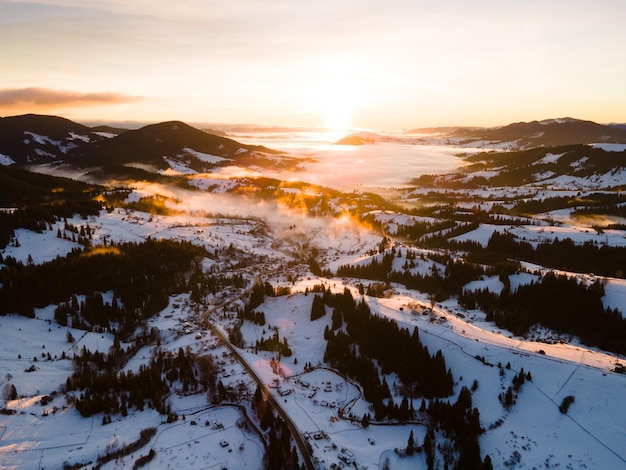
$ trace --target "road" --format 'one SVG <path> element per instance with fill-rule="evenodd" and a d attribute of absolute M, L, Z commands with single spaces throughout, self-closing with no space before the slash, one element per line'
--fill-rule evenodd
<path fill-rule="evenodd" d="M 272 406 L 287 425 L 296 443 L 304 461 L 305 467 L 309 470 L 315 470 L 308 444 L 289 415 L 283 408 L 278 400 L 274 397 L 266 384 L 254 369 L 230 342 L 222 330 L 209 321 L 210 314 L 215 310 L 224 306 L 249 294 L 259 281 L 258 275 L 251 287 L 241 295 L 236 298 L 223 303 L 208 310 L 204 313 L 203 320 L 204 323 L 231 353 L 264 392 Z"/>

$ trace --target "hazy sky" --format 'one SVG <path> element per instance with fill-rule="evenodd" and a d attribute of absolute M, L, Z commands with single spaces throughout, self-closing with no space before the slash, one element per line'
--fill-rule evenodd
<path fill-rule="evenodd" d="M 434 125 L 499 125 L 511 122 L 570 116 L 600 122 L 626 122 L 626 1 L 622 0 L 427 0 L 101 0 L 46 0 L 34 2 L 0 0 L 0 117 L 26 113 L 56 114 L 80 121 L 109 120 L 210 122 L 343 127 L 350 126 L 392 130 Z"/>

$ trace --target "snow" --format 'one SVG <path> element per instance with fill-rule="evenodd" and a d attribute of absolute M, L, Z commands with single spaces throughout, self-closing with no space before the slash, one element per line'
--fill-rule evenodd
<path fill-rule="evenodd" d="M 320 339 L 331 320 L 331 308 L 321 319 L 309 320 L 314 293 L 303 293 L 322 283 L 334 293 L 348 288 L 358 300 L 357 280 L 314 277 L 303 265 L 289 266 L 297 252 L 318 247 L 320 264 L 333 270 L 344 263 L 365 264 L 383 256 L 368 254 L 379 245 L 382 236 L 346 215 L 338 218 L 309 218 L 276 204 L 232 198 L 223 193 L 234 186 L 233 178 L 259 174 L 233 165 L 201 176 L 169 162 L 173 170 L 189 175 L 193 185 L 214 190 L 206 194 L 138 183 L 128 201 L 155 194 L 166 196 L 176 215 L 164 216 L 119 209 L 86 219 L 74 217 L 67 221 L 76 226 L 89 224 L 94 230 L 91 242 L 96 247 L 107 241 L 141 241 L 149 237 L 191 241 L 213 251 L 231 246 L 267 259 L 266 264 L 241 268 L 250 284 L 255 276 L 291 290 L 289 295 L 268 298 L 256 310 L 265 313 L 265 326 L 244 322 L 241 329 L 246 347 L 239 351 L 249 365 L 260 375 L 311 445 L 313 455 L 328 469 L 346 455 L 365 468 L 382 468 L 387 458 L 391 468 L 425 468 L 424 453 L 402 458 L 394 449 L 405 446 L 410 431 L 421 444 L 427 428 L 421 423 L 359 426 L 360 416 L 371 411 L 358 385 L 323 364 L 325 342 Z M 462 386 L 478 385 L 471 398 L 480 411 L 485 433 L 479 437 L 483 456 L 489 454 L 496 468 L 625 468 L 626 412 L 622 404 L 626 376 L 612 372 L 617 363 L 626 364 L 626 358 L 591 348 L 551 331 L 538 329 L 526 340 L 487 322 L 483 311 L 462 309 L 454 298 L 437 304 L 425 294 L 393 284 L 388 298 L 362 297 L 374 314 L 383 315 L 410 329 L 418 328 L 421 341 L 433 352 L 441 349 L 456 381 L 454 398 Z M 102 426 L 100 416 L 83 419 L 60 392 L 72 372 L 71 355 L 82 348 L 107 352 L 113 343 L 113 335 L 62 327 L 54 322 L 54 306 L 36 310 L 34 319 L 10 315 L 0 317 L 0 387 L 14 383 L 20 399 L 0 402 L 1 407 L 17 411 L 12 415 L 0 414 L 0 468 L 62 468 L 64 463 L 93 461 L 108 448 L 118 448 L 136 439 L 143 428 L 156 427 L 158 432 L 146 447 L 103 468 L 125 468 L 153 448 L 157 454 L 147 468 L 202 468 L 261 469 L 264 450 L 259 435 L 240 425 L 254 413 L 246 403 L 210 405 L 205 394 L 169 396 L 168 402 L 183 419 L 169 424 L 153 410 L 130 410 L 130 416 Z M 159 329 L 162 352 L 172 352 L 189 347 L 194 353 L 211 354 L 221 363 L 223 383 L 254 392 L 255 384 L 235 358 L 200 322 L 203 312 L 224 332 L 236 322 L 232 313 L 243 306 L 245 289 L 219 292 L 206 299 L 205 305 L 192 303 L 188 292 L 171 296 L 168 306 L 146 324 Z M 371 176 L 389 164 L 380 174 L 382 184 L 398 184 L 408 179 L 418 165 L 427 170 L 446 171 L 459 162 L 450 149 L 428 154 L 439 161 L 393 165 L 394 159 L 416 154 L 416 147 L 383 142 L 359 151 L 331 149 L 314 155 L 319 160 L 308 162 L 310 180 L 333 182 L 345 177 L 350 188 L 373 181 Z M 506 230 L 531 243 L 568 238 L 579 244 L 590 241 L 624 247 L 624 231 L 608 230 L 600 234 L 579 220 L 572 220 L 569 211 L 556 211 L 534 225 L 518 226 L 482 224 L 477 229 L 455 238 L 486 244 L 493 232 Z M 43 263 L 78 247 L 78 243 L 56 237 L 63 224 L 58 222 L 40 234 L 20 228 L 14 232 L 17 239 L 2 250 L 2 257 L 11 256 L 24 263 Z M 256 341 L 273 333 L 273 327 L 288 341 L 294 355 L 280 359 L 278 368 L 271 366 L 276 354 L 254 350 Z M 626 280 L 607 277 L 603 305 L 626 312 Z M 515 405 L 507 411 L 497 399 L 520 369 L 533 374 L 520 390 Z M 378 210 L 371 215 L 394 231 L 398 226 L 431 219 Z M 545 268 L 525 263 L 521 272 L 509 276 L 512 289 L 535 280 Z M 397 245 L 402 252 L 413 251 L 417 254 L 412 272 L 426 272 L 441 265 L 419 258 L 426 251 Z M 503 286 L 497 276 L 485 276 L 465 287 L 500 292 Z M 155 344 L 142 347 L 124 367 L 136 371 L 155 351 Z M 226 270 L 232 260 L 215 258 L 203 261 L 203 270 Z M 576 397 L 566 415 L 557 409 L 567 395 Z M 572 180 L 550 181 L 554 188 L 541 189 L 547 194 Z M 625 175 L 601 176 L 593 184 L 602 184 Z M 52 402 L 42 407 L 40 397 L 56 393 Z M 219 157 L 201 154 L 207 163 L 220 163 Z M 341 154 L 346 159 L 333 167 L 332 157 Z M 388 162 L 379 155 L 390 156 L 394 147 L 400 152 Z M 340 417 L 339 409 L 356 417 L 354 421 Z M 592 282 L 597 276 L 577 274 L 581 280 Z M 406 259 L 396 258 L 393 265 L 398 269 Z M 589 190 L 590 181 L 579 179 L 579 184 Z M 68 330 L 77 341 L 67 343 Z"/>
<path fill-rule="evenodd" d="M 472 240 L 470 241 L 475 241 L 481 244 L 481 246 L 486 247 L 489 240 L 495 231 L 501 233 L 507 228 L 505 226 L 501 226 L 482 224 L 476 229 L 453 238 L 455 240 L 462 242 Z"/>
<path fill-rule="evenodd" d="M 485 289 L 497 294 L 501 293 L 504 286 L 498 277 L 494 276 L 489 278 L 468 282 L 463 288 L 469 291 L 475 291 Z"/>
<path fill-rule="evenodd" d="M 1 250 L 3 256 L 7 255 L 12 256 L 26 265 L 30 254 L 33 262 L 40 264 L 51 260 L 59 256 L 63 257 L 77 247 L 77 244 L 70 241 L 57 238 L 57 229 L 63 229 L 63 223 L 56 223 L 51 231 L 45 231 L 40 234 L 26 229 L 18 229 L 14 230 L 15 236 L 21 246 L 17 247 L 8 245 L 5 249 Z M 68 219 L 69 223 L 75 219 Z M 80 226 L 80 219 L 76 221 Z"/>
<path fill-rule="evenodd" d="M 204 162 L 212 164 L 216 164 L 221 163 L 225 161 L 232 161 L 231 159 L 204 153 L 196 151 L 190 148 L 183 148 L 184 152 L 195 157 L 196 158 Z"/>
<path fill-rule="evenodd" d="M 202 410 L 189 412 L 185 421 L 167 427 L 158 433 L 152 446 L 156 452 L 156 458 L 151 464 L 158 468 L 180 467 L 182 462 L 185 467 L 202 466 L 198 468 L 219 468 L 224 464 L 233 469 L 260 469 L 264 454 L 263 446 L 254 435 L 238 427 L 237 422 L 243 419 L 241 412 L 237 407 L 221 406 L 208 408 L 204 406 Z M 224 428 L 217 429 L 214 423 L 220 423 Z M 190 425 L 191 421 L 195 421 L 197 425 Z"/>
<path fill-rule="evenodd" d="M 606 284 L 604 288 L 605 294 L 602 299 L 604 307 L 607 308 L 617 309 L 621 311 L 624 316 L 626 313 L 626 279 L 610 278 L 606 280 Z"/>
<path fill-rule="evenodd" d="M 603 174 L 597 174 L 587 177 L 580 177 L 568 175 L 562 175 L 546 180 L 541 181 L 542 186 L 552 189 L 564 189 L 577 191 L 594 190 L 598 190 L 618 186 L 623 183 L 626 173 L 626 169 L 621 168 L 616 171 Z"/>
<path fill-rule="evenodd" d="M 540 124 L 545 125 L 556 124 L 554 123 L 560 124 L 565 123 L 572 122 L 572 118 L 556 118 L 552 119 L 548 119 L 540 121 L 539 122 Z"/>
<path fill-rule="evenodd" d="M 171 167 L 165 170 L 161 170 L 160 173 L 166 175 L 170 176 L 175 175 L 190 175 L 197 174 L 197 172 L 189 167 L 184 163 L 165 156 L 163 158 L 167 164 Z"/>
<path fill-rule="evenodd" d="M 10 157 L 6 155 L 2 154 L 0 154 L 0 165 L 9 166 L 15 164 L 15 161 Z"/>
<path fill-rule="evenodd" d="M 189 167 L 189 156 L 209 164 L 215 165 L 233 160 L 217 156 L 196 151 L 190 148 L 184 148 L 182 154 L 172 157 L 164 156 L 163 158 L 169 166 L 168 170 L 161 171 L 162 174 L 171 175 L 193 175 L 198 174 L 198 172 Z"/>
<path fill-rule="evenodd" d="M 542 158 L 534 163 L 534 165 L 557 163 L 558 159 L 565 154 L 554 154 L 548 153 Z"/>
<path fill-rule="evenodd" d="M 89 136 L 83 135 L 78 134 L 73 132 L 70 132 L 69 135 L 70 135 L 70 139 L 75 140 L 79 140 L 83 142 L 87 143 L 91 141 L 91 139 Z"/>
<path fill-rule="evenodd" d="M 596 143 L 592 144 L 593 147 L 600 148 L 606 151 L 615 152 L 623 152 L 626 148 L 626 144 L 604 143 Z"/>
<path fill-rule="evenodd" d="M 35 152 L 37 155 L 49 158 L 55 158 L 55 155 L 50 153 L 42 150 L 36 147 Z"/>
<path fill-rule="evenodd" d="M 475 241 L 486 247 L 489 240 L 495 231 L 501 233 L 505 231 L 512 233 L 519 240 L 529 242 L 535 246 L 540 243 L 558 240 L 570 239 L 576 244 L 582 244 L 586 242 L 593 242 L 601 245 L 606 244 L 610 246 L 626 246 L 626 239 L 622 230 L 605 230 L 600 233 L 591 229 L 589 225 L 573 224 L 569 217 L 569 212 L 556 212 L 552 214 L 561 221 L 571 223 L 562 223 L 558 225 L 534 225 L 514 226 L 482 224 L 476 229 L 453 238 L 459 242 L 468 241 Z"/>
<path fill-rule="evenodd" d="M 117 137 L 117 134 L 105 132 L 94 132 L 94 134 L 98 135 L 105 138 L 112 138 Z"/>
<path fill-rule="evenodd" d="M 28 136 L 37 143 L 41 145 L 51 144 L 56 146 L 60 146 L 61 142 L 56 140 L 54 140 L 49 137 L 37 134 L 32 132 L 26 131 L 23 133 Z"/>
<path fill-rule="evenodd" d="M 113 335 L 90 333 L 59 326 L 53 321 L 53 308 L 36 310 L 36 319 L 31 319 L 11 315 L 0 317 L 0 333 L 2 348 L 0 354 L 0 367 L 3 372 L 0 383 L 3 388 L 6 383 L 14 384 L 21 398 L 3 403 L 4 407 L 17 411 L 14 416 L 0 415 L 0 468 L 61 468 L 64 462 L 93 461 L 96 456 L 104 454 L 106 448 L 118 448 L 136 439 L 141 429 L 157 427 L 159 431 L 149 446 L 157 452 L 153 464 L 160 468 L 185 465 L 220 466 L 224 464 L 235 469 L 262 469 L 263 446 L 258 437 L 238 425 L 245 418 L 238 406 L 209 406 L 205 396 L 175 397 L 172 401 L 172 411 L 186 416 L 185 420 L 168 424 L 163 422 L 163 417 L 150 409 L 141 412 L 131 409 L 127 418 L 115 417 L 112 424 L 101 426 L 101 415 L 83 419 L 73 407 L 68 407 L 62 395 L 54 396 L 73 370 L 70 357 L 84 346 L 89 350 L 107 352 L 113 343 Z M 144 448 L 124 458 L 123 462 L 132 463 L 149 449 Z M 40 402 L 43 395 L 53 395 L 53 400 L 43 407 Z M 74 344 L 68 343 L 66 337 L 68 329 L 77 339 Z M 34 361 L 42 352 L 51 354 L 51 359 L 40 358 Z M 218 444 L 222 439 L 230 442 L 226 448 Z M 30 366 L 34 367 L 33 372 L 23 372 Z M 8 339 L 20 337 L 19 343 Z M 214 427 L 215 423 L 221 423 L 221 428 Z M 68 359 L 60 359 L 63 352 Z"/>

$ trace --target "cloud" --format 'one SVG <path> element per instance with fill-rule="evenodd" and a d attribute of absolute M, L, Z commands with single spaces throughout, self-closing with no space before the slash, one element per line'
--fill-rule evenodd
<path fill-rule="evenodd" d="M 86 107 L 104 105 L 120 104 L 137 101 L 141 99 L 140 97 L 108 92 L 97 92 L 87 93 L 65 90 L 58 90 L 36 87 L 27 87 L 25 88 L 16 88 L 0 89 L 0 109 L 20 109 L 27 108 L 30 112 L 34 108 L 38 110 L 48 110 L 62 108 Z"/>

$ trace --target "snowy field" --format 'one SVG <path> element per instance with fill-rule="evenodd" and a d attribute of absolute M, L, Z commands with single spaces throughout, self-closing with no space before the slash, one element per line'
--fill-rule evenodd
<path fill-rule="evenodd" d="M 206 247 L 210 252 L 231 247 L 256 255 L 259 264 L 237 268 L 247 281 L 246 288 L 218 292 L 203 305 L 192 303 L 187 292 L 171 296 L 169 306 L 147 323 L 159 329 L 162 350 L 174 352 L 185 347 L 199 354 L 211 354 L 220 362 L 222 383 L 252 394 L 256 385 L 242 363 L 236 361 L 219 339 L 202 326 L 204 313 L 223 332 L 234 326 L 233 312 L 244 305 L 248 288 L 258 275 L 275 286 L 289 288 L 292 294 L 269 298 L 256 309 L 265 313 L 266 325 L 260 326 L 245 321 L 241 329 L 246 347 L 239 350 L 246 363 L 261 377 L 310 445 L 320 469 L 352 463 L 368 469 L 402 469 L 427 468 L 424 452 L 407 457 L 397 450 L 405 447 L 411 431 L 420 445 L 428 428 L 422 423 L 360 426 L 360 416 L 371 411 L 358 384 L 323 366 L 323 331 L 331 322 L 330 308 L 319 320 L 310 321 L 313 295 L 303 293 L 321 283 L 336 293 L 348 288 L 357 299 L 359 280 L 315 277 L 301 263 L 290 263 L 304 247 L 319 249 L 320 264 L 332 270 L 343 264 L 369 264 L 382 236 L 346 217 L 312 219 L 276 205 L 238 200 L 221 194 L 229 186 L 228 178 L 210 181 L 222 187 L 213 194 L 193 194 L 172 190 L 166 196 L 178 199 L 179 215 L 163 216 L 128 210 L 102 211 L 98 217 L 68 219 L 69 224 L 94 228 L 92 243 L 142 241 L 148 237 L 189 241 Z M 626 364 L 626 358 L 584 346 L 577 340 L 539 329 L 528 339 L 517 337 L 485 320 L 484 312 L 463 310 L 454 299 L 436 304 L 425 295 L 394 285 L 389 298 L 364 297 L 372 312 L 394 320 L 411 330 L 418 327 L 421 341 L 433 352 L 441 349 L 456 381 L 452 402 L 463 385 L 474 389 L 472 397 L 486 432 L 480 436 L 481 449 L 498 469 L 626 469 L 626 409 L 621 402 L 626 388 L 626 376 L 612 372 L 617 364 Z M 156 433 L 147 446 L 103 465 L 103 469 L 127 468 L 152 449 L 156 456 L 145 468 L 263 469 L 264 443 L 250 418 L 253 414 L 248 401 L 212 405 L 204 394 L 185 396 L 173 393 L 168 399 L 173 411 L 183 418 L 171 423 L 151 408 L 142 412 L 132 409 L 126 419 L 114 415 L 112 423 L 102 424 L 102 416 L 82 417 L 60 392 L 72 371 L 71 356 L 80 349 L 107 352 L 113 343 L 113 335 L 62 327 L 54 321 L 54 306 L 47 306 L 32 319 L 11 315 L 0 317 L 0 389 L 14 384 L 19 397 L 16 401 L 0 397 L 0 408 L 9 411 L 0 415 L 0 469 L 63 468 L 64 463 L 93 462 L 100 456 L 136 440 L 142 430 L 155 427 Z M 477 229 L 459 236 L 457 240 L 473 240 L 485 245 L 493 232 L 505 230 L 532 243 L 568 238 L 580 243 L 590 240 L 615 246 L 625 245 L 623 231 L 607 230 L 600 234 L 562 212 L 535 226 L 480 225 Z M 382 172 L 381 185 L 401 184 L 405 175 L 413 171 L 410 163 L 391 172 L 373 164 L 375 146 L 353 153 L 354 179 L 347 179 L 319 155 L 306 155 L 317 160 L 308 163 L 318 176 L 316 183 L 334 185 L 339 179 L 349 186 L 362 186 L 373 172 Z M 15 242 L 2 250 L 2 256 L 37 264 L 68 254 L 78 243 L 56 237 L 63 224 L 59 222 L 41 234 L 18 228 Z M 267 336 L 272 326 L 287 340 L 294 353 L 273 368 L 271 354 L 253 349 L 256 341 Z M 626 312 L 626 280 L 607 277 L 603 305 Z M 521 369 L 533 375 L 522 387 L 513 406 L 507 410 L 498 399 Z M 452 150 L 432 149 L 432 171 L 447 171 L 459 162 Z M 401 224 L 428 219 L 382 211 L 375 216 L 393 232 Z M 137 371 L 155 353 L 154 346 L 145 346 L 126 363 L 125 370 Z M 512 289 L 537 279 L 531 272 L 542 268 L 525 264 L 527 271 L 510 276 Z M 497 277 L 485 277 L 466 286 L 498 292 L 503 288 Z M 204 271 L 228 272 L 234 268 L 230 260 L 205 259 Z M 131 197 L 137 199 L 166 189 L 140 185 Z M 565 415 L 558 410 L 564 397 L 576 398 Z M 333 149 L 323 155 L 329 159 L 353 150 Z M 426 273 L 434 263 L 421 264 L 412 271 Z M 414 148 L 407 143 L 401 152 L 414 152 Z M 68 331 L 76 340 L 68 344 Z M 393 260 L 397 269 L 404 260 Z M 419 409 L 421 397 L 412 404 Z"/>

